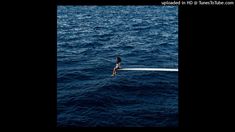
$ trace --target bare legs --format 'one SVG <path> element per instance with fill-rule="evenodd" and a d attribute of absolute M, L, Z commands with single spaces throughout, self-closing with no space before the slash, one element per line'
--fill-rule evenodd
<path fill-rule="evenodd" d="M 115 76 L 117 74 L 117 70 L 121 68 L 120 65 L 120 63 L 117 63 L 115 67 L 114 66 L 112 76 Z"/>
<path fill-rule="evenodd" d="M 118 67 L 117 69 L 116 66 L 113 70 L 113 72 L 112 76 L 115 76 L 117 72 Z"/>

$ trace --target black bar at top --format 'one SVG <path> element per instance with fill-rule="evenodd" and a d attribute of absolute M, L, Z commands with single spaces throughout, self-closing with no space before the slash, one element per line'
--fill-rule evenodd
<path fill-rule="evenodd" d="M 160 1 L 162 0 L 57 0 L 57 5 L 161 5 L 161 2 L 164 0 Z"/>

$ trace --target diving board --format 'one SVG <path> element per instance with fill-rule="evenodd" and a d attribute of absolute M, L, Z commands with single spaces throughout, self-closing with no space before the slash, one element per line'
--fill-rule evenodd
<path fill-rule="evenodd" d="M 122 68 L 117 70 L 127 71 L 131 70 L 138 71 L 169 71 L 178 72 L 178 69 L 162 68 Z"/>

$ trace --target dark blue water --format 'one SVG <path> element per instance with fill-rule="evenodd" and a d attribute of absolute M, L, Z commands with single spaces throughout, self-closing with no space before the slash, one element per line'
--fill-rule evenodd
<path fill-rule="evenodd" d="M 121 67 L 152 68 L 178 68 L 178 8 L 173 6 L 169 7 L 165 6 L 58 6 L 57 9 L 57 127 L 94 127 L 98 126 L 127 127 L 178 127 L 178 72 L 172 72 L 136 71 L 119 71 L 116 77 L 111 77 L 113 67 L 115 66 L 115 56 L 119 54 L 122 59 Z"/>

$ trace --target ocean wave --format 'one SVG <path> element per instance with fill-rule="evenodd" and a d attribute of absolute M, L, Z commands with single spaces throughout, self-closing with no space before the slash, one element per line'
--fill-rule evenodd
<path fill-rule="evenodd" d="M 142 71 L 118 71 L 115 77 L 111 76 L 113 68 L 115 67 L 115 58 L 118 54 L 122 59 L 121 66 L 133 68 L 178 68 L 178 24 L 177 7 L 145 6 L 58 6 L 57 17 L 57 127 L 94 127 L 99 126 L 130 127 L 145 127 L 143 126 L 158 127 L 177 126 L 178 120 L 178 73 Z"/>

